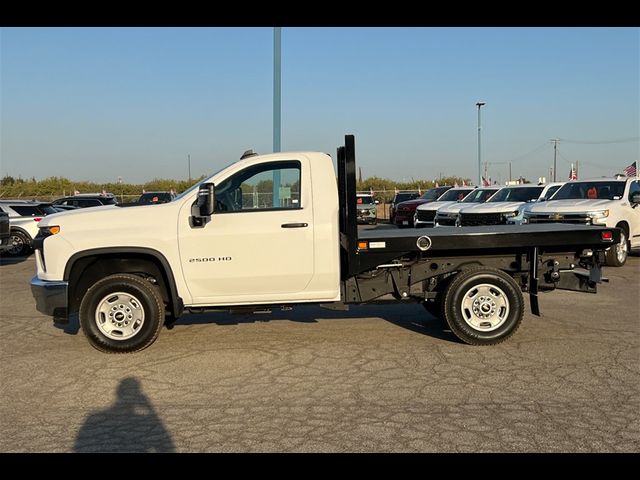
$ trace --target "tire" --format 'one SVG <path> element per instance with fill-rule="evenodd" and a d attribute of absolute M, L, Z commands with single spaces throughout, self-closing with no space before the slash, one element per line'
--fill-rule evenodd
<path fill-rule="evenodd" d="M 5 251 L 8 256 L 20 256 L 25 255 L 29 253 L 31 248 L 31 241 L 30 237 L 26 234 L 18 230 L 12 230 L 10 233 L 9 243 L 10 247 Z"/>
<path fill-rule="evenodd" d="M 105 353 L 130 353 L 139 351 L 149 346 L 156 340 L 165 321 L 165 308 L 161 293 L 158 288 L 139 276 L 128 274 L 113 274 L 99 281 L 87 290 L 81 302 L 79 313 L 81 327 L 90 344 L 95 348 Z"/>
<path fill-rule="evenodd" d="M 630 248 L 627 229 L 624 225 L 619 225 L 616 227 L 621 229 L 621 242 L 609 248 L 606 252 L 606 265 L 610 266 L 619 267 L 623 266 L 626 262 Z"/>
<path fill-rule="evenodd" d="M 473 267 L 456 275 L 451 282 L 445 293 L 443 305 L 444 318 L 454 334 L 463 342 L 472 345 L 494 345 L 502 342 L 513 335 L 520 325 L 524 314 L 524 301 L 520 287 L 510 276 L 500 270 L 489 267 Z"/>

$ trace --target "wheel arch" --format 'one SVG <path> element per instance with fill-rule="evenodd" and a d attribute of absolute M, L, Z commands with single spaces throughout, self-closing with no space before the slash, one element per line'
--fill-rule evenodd
<path fill-rule="evenodd" d="M 178 295 L 175 279 L 170 265 L 165 256 L 156 250 L 142 247 L 108 247 L 81 251 L 72 255 L 66 265 L 63 279 L 69 283 L 69 312 L 77 311 L 83 296 L 87 289 L 101 278 L 116 273 L 147 274 L 155 279 L 169 310 L 176 319 L 183 313 L 183 301 Z"/>

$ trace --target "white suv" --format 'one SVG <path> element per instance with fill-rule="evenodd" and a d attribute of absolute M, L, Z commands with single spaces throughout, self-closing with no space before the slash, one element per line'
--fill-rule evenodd
<path fill-rule="evenodd" d="M 609 227 L 617 227 L 622 230 L 620 243 L 607 251 L 607 265 L 622 266 L 625 262 L 630 249 L 640 248 L 640 179 L 621 177 L 617 178 L 602 178 L 590 180 L 571 181 L 567 183 L 555 193 L 552 200 L 538 204 L 529 205 L 524 211 L 525 223 L 550 223 L 555 222 L 579 224 L 583 225 L 588 224 L 605 225 Z"/>
<path fill-rule="evenodd" d="M 435 201 L 422 204 L 417 207 L 414 216 L 414 228 L 429 227 L 435 227 L 435 217 L 438 210 L 443 207 L 455 204 L 463 200 L 467 195 L 473 191 L 475 187 L 455 187 L 448 190 Z"/>
<path fill-rule="evenodd" d="M 59 213 L 59 211 L 52 207 L 50 203 L 20 200 L 2 200 L 0 203 L 0 209 L 9 215 L 10 238 L 6 253 L 11 256 L 17 256 L 29 253 L 31 249 L 33 240 L 38 232 L 38 222 L 45 216 L 51 214 Z"/>

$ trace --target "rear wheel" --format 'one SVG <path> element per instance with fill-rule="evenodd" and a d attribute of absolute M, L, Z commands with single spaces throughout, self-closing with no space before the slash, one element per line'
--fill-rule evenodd
<path fill-rule="evenodd" d="M 500 343 L 513 335 L 518 328 L 522 320 L 524 312 L 524 303 L 521 290 L 517 283 L 508 275 L 500 270 L 488 267 L 473 267 L 456 275 L 445 292 L 443 306 L 444 317 L 452 331 L 459 339 L 468 344 L 475 345 L 491 345 Z"/>
<path fill-rule="evenodd" d="M 628 233 L 626 227 L 623 225 L 616 226 L 621 229 L 620 239 L 620 243 L 609 248 L 606 253 L 606 264 L 610 266 L 620 267 L 624 265 L 626 262 L 629 250 L 629 246 Z"/>
<path fill-rule="evenodd" d="M 93 347 L 106 353 L 127 353 L 139 351 L 151 345 L 156 339 L 165 321 L 164 303 L 159 289 L 143 278 L 129 274 L 114 274 L 99 281 L 86 291 L 80 306 L 80 324 L 85 335 Z"/>

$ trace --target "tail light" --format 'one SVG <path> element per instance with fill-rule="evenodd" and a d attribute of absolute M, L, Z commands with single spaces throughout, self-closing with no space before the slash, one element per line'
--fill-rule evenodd
<path fill-rule="evenodd" d="M 612 242 L 613 240 L 613 232 L 611 231 L 605 231 L 601 232 L 601 239 L 604 241 Z"/>

